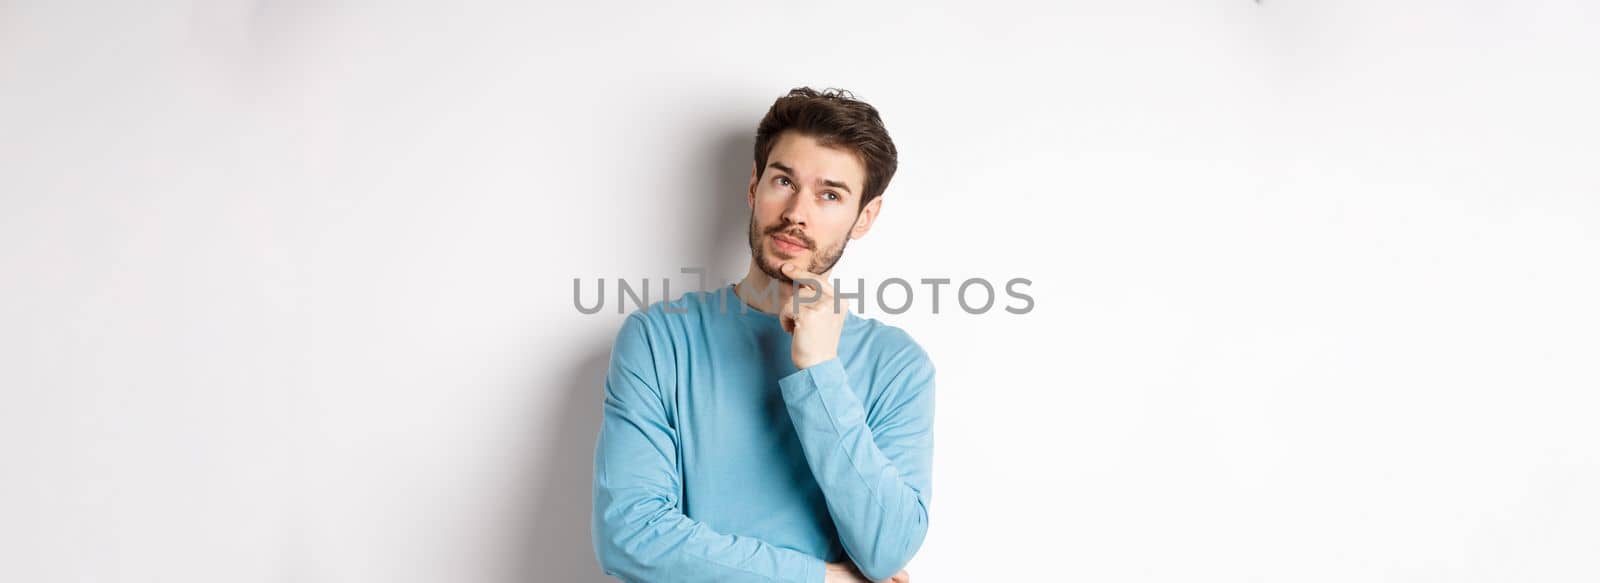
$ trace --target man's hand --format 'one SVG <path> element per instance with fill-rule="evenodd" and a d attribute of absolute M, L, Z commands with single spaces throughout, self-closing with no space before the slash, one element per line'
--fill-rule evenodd
<path fill-rule="evenodd" d="M 907 571 L 901 570 L 889 579 L 882 582 L 873 582 L 867 579 L 849 562 L 841 562 L 839 563 L 827 563 L 825 570 L 825 583 L 910 583 L 910 576 Z"/>
<path fill-rule="evenodd" d="M 780 307 L 779 314 L 784 329 L 793 335 L 791 355 L 796 368 L 803 369 L 836 357 L 838 344 L 846 318 L 846 310 L 842 304 L 835 311 L 834 290 L 822 277 L 786 263 L 782 267 L 783 272 L 794 281 L 794 296 Z"/>

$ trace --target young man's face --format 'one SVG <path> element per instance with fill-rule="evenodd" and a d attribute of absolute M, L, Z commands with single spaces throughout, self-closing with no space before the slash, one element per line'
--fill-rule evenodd
<path fill-rule="evenodd" d="M 753 167 L 748 198 L 752 211 L 749 233 L 750 246 L 755 263 L 768 276 L 783 282 L 791 280 L 781 272 L 782 263 L 794 263 L 797 268 L 817 274 L 827 273 L 841 257 L 848 240 L 863 236 L 871 226 L 882 200 L 877 197 L 863 209 L 859 203 L 866 174 L 864 165 L 851 150 L 821 146 L 813 137 L 786 131 L 777 138 L 768 158 L 765 170 Z"/>

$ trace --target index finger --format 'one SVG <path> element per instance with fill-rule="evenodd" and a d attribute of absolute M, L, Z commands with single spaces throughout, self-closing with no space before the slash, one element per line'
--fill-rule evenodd
<path fill-rule="evenodd" d="M 794 266 L 788 274 L 797 287 L 802 286 L 813 287 L 819 291 L 824 298 L 833 296 L 833 287 L 821 276 Z M 810 282 L 801 282 L 808 279 L 811 280 Z M 812 286 L 812 282 L 816 284 Z"/>

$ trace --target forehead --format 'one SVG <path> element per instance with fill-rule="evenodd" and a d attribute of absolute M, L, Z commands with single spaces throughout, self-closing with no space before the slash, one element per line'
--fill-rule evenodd
<path fill-rule="evenodd" d="M 865 177 L 865 167 L 857 155 L 847 148 L 823 146 L 812 136 L 786 131 L 776 141 L 768 156 L 767 165 L 777 162 L 793 168 L 800 178 L 807 180 L 835 180 L 844 182 L 854 191 L 859 192 Z"/>

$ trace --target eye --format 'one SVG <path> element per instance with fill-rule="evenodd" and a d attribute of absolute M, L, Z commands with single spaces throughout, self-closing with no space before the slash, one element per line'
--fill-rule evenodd
<path fill-rule="evenodd" d="M 826 196 L 831 198 L 828 200 L 835 201 L 840 200 L 841 197 L 835 192 L 830 191 L 823 194 Z"/>
<path fill-rule="evenodd" d="M 776 180 L 781 186 L 789 186 L 790 182 L 788 178 L 783 176 L 779 176 Z"/>

